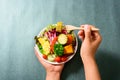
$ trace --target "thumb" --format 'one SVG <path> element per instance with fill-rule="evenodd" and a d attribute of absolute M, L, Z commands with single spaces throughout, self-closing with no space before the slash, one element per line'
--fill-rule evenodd
<path fill-rule="evenodd" d="M 85 40 L 89 40 L 90 42 L 91 36 L 91 27 L 88 25 L 86 25 L 84 26 L 85 30 L 84 28 L 85 34 Z"/>

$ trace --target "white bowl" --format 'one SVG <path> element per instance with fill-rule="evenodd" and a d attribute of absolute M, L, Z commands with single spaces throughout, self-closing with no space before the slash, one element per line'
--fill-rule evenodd
<path fill-rule="evenodd" d="M 36 43 L 35 46 L 35 47 L 37 51 L 38 52 L 40 57 L 46 62 L 52 64 L 63 64 L 67 62 L 73 58 L 76 53 L 78 45 L 78 42 L 76 34 L 74 32 L 74 35 L 76 40 L 75 44 L 76 42 L 76 45 L 74 49 L 75 49 L 73 54 L 67 57 L 67 60 L 63 62 L 52 62 L 46 59 L 44 59 L 42 55 L 43 55 L 39 50 L 38 46 L 37 45 Z M 45 29 L 46 31 L 46 28 L 47 27 L 43 28 L 37 36 L 38 38 Z"/>

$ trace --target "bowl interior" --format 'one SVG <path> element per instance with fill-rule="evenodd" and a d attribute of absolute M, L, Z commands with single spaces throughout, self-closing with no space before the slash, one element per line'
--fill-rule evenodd
<path fill-rule="evenodd" d="M 75 55 L 77 50 L 78 44 L 77 36 L 76 35 L 74 31 L 73 33 L 75 37 L 76 43 L 74 50 L 75 49 L 73 54 L 67 57 L 69 58 L 65 61 L 63 62 L 54 62 L 48 61 L 48 60 L 43 58 L 42 55 L 42 53 L 40 52 L 38 47 L 36 43 L 35 46 L 35 47 L 37 51 L 38 52 L 40 57 L 46 62 L 52 64 L 63 64 L 67 62 L 72 59 L 74 55 Z M 46 29 L 46 28 L 47 27 L 43 28 L 37 36 L 39 37 Z"/>

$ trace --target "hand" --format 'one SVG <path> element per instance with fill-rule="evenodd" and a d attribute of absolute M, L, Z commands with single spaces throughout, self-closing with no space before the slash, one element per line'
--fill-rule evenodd
<path fill-rule="evenodd" d="M 98 31 L 91 31 L 91 28 L 94 26 L 90 25 L 83 25 L 83 26 L 85 29 L 78 32 L 79 37 L 82 41 L 81 49 L 80 53 L 81 51 L 81 57 L 83 58 L 87 57 L 91 57 L 94 58 L 95 53 L 98 47 L 101 42 L 102 39 L 101 36 Z"/>
<path fill-rule="evenodd" d="M 46 71 L 47 75 L 46 76 L 46 80 L 60 80 L 60 76 L 64 66 L 64 64 L 56 65 L 50 64 L 42 60 L 42 59 L 39 55 L 39 54 L 36 49 L 35 47 L 35 54 L 37 57 L 40 63 L 42 64 Z"/>
<path fill-rule="evenodd" d="M 97 64 L 94 57 L 95 55 L 95 53 L 102 39 L 98 31 L 91 31 L 91 28 L 94 26 L 90 25 L 83 25 L 83 26 L 85 29 L 78 32 L 78 34 L 82 41 L 81 50 L 80 52 L 84 67 L 85 71 L 85 76 L 86 80 L 101 80 L 100 74 L 98 69 Z"/>

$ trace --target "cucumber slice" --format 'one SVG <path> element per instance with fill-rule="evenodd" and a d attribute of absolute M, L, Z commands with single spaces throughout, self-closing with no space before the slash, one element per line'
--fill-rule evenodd
<path fill-rule="evenodd" d="M 48 61 L 49 61 L 53 62 L 56 56 L 54 54 L 50 54 L 49 56 L 48 54 Z"/>
<path fill-rule="evenodd" d="M 65 44 L 67 43 L 67 39 L 68 40 L 66 35 L 64 34 L 60 34 L 58 37 L 58 41 L 59 43 L 64 45 Z"/>

